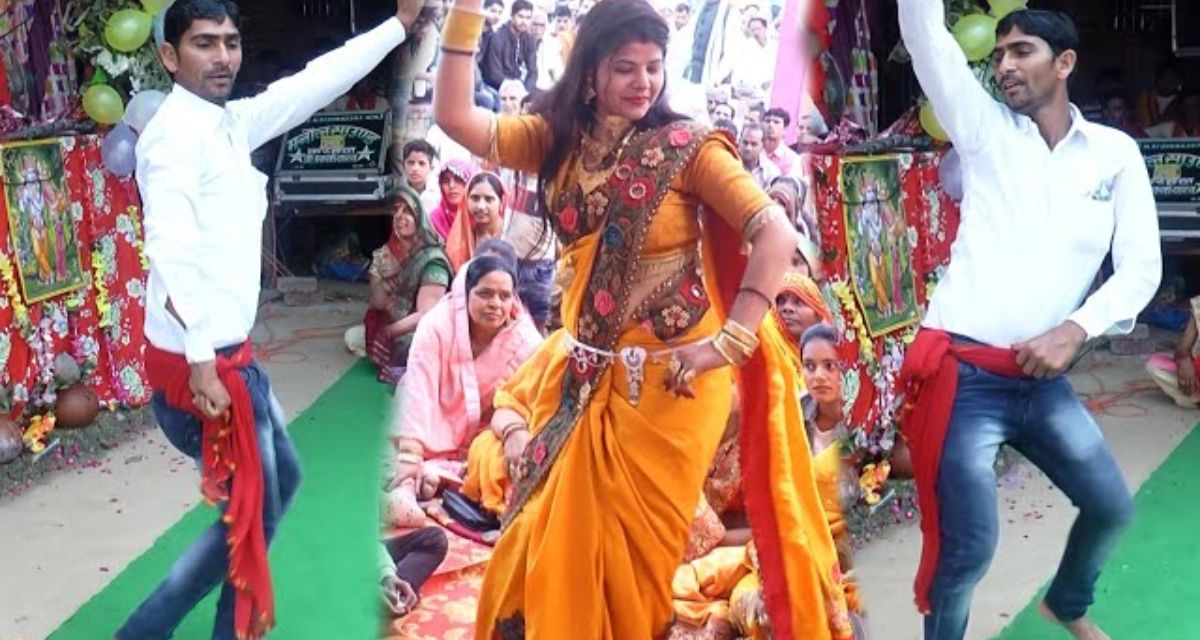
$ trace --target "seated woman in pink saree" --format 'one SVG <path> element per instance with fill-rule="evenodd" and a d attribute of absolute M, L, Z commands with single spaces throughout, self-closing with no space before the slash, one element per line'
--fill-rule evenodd
<path fill-rule="evenodd" d="M 443 478 L 456 485 L 471 465 L 474 472 L 467 478 L 464 493 L 486 507 L 503 505 L 507 487 L 501 442 L 489 429 L 494 393 L 539 346 L 542 338 L 535 325 L 516 301 L 514 272 L 510 262 L 494 256 L 481 256 L 466 265 L 466 277 L 455 281 L 454 289 L 420 321 L 410 354 L 408 368 L 396 391 L 396 464 L 387 485 L 386 519 L 389 526 L 413 526 L 424 521 L 416 499 L 430 496 Z"/>

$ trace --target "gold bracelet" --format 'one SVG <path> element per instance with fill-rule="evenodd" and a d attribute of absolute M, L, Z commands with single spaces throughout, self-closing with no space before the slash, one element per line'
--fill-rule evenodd
<path fill-rule="evenodd" d="M 731 366 L 738 366 L 737 362 L 729 352 L 727 347 L 724 344 L 724 340 L 720 339 L 723 334 L 720 334 L 712 340 L 712 345 L 726 362 Z"/>
<path fill-rule="evenodd" d="M 727 356 L 733 366 L 740 367 L 744 365 L 750 358 L 753 352 L 745 346 L 739 343 L 727 332 L 722 330 L 714 340 L 714 344 L 723 355 Z"/>
<path fill-rule="evenodd" d="M 722 330 L 730 334 L 730 336 L 738 342 L 748 347 L 753 351 L 757 349 L 759 345 L 759 341 L 757 335 L 731 318 L 725 322 Z"/>
<path fill-rule="evenodd" d="M 442 29 L 442 49 L 459 52 L 472 50 L 478 46 L 483 29 L 485 17 L 482 11 L 478 12 L 466 10 L 454 5 L 449 12 Z"/>
<path fill-rule="evenodd" d="M 502 443 L 506 443 L 508 439 L 512 434 L 523 430 L 527 431 L 528 427 L 523 423 L 517 422 L 518 423 L 513 423 L 507 426 L 503 429 L 501 439 Z"/>
<path fill-rule="evenodd" d="M 464 50 L 454 49 L 444 46 L 443 45 L 440 49 L 442 53 L 449 55 L 460 55 L 470 57 L 475 57 L 478 53 L 477 49 Z"/>

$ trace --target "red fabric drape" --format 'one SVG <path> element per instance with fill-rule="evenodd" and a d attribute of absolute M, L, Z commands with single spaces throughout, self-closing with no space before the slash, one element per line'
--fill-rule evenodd
<path fill-rule="evenodd" d="M 1024 375 L 1016 361 L 1016 352 L 1012 349 L 954 343 L 948 333 L 922 328 L 907 352 L 897 384 L 906 397 L 899 423 L 911 453 L 920 511 L 923 540 L 920 564 L 914 585 L 916 604 L 923 614 L 931 611 L 929 592 L 935 575 L 940 551 L 940 526 L 937 482 L 944 445 L 958 386 L 958 361 L 965 361 L 997 375 L 1014 378 Z"/>
<path fill-rule="evenodd" d="M 146 351 L 146 367 L 153 387 L 163 393 L 169 406 L 193 415 L 202 422 L 202 495 L 212 504 L 225 503 L 223 519 L 227 526 L 227 542 L 229 549 L 228 580 L 235 590 L 235 632 L 238 638 L 261 638 L 274 624 L 274 604 L 263 521 L 264 490 L 261 457 L 258 447 L 253 402 L 240 372 L 251 364 L 254 353 L 252 344 L 248 340 L 231 357 L 218 356 L 216 364 L 219 378 L 230 395 L 232 405 L 224 418 L 208 419 L 195 407 L 189 382 L 190 366 L 182 355 L 167 352 L 148 345 Z"/>

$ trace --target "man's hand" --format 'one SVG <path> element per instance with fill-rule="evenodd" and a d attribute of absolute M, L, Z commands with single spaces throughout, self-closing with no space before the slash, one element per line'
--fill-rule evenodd
<path fill-rule="evenodd" d="M 1042 379 L 1054 377 L 1063 373 L 1073 361 L 1086 341 L 1086 332 L 1078 325 L 1071 321 L 1066 321 L 1057 327 L 1031 340 L 1015 344 L 1012 348 L 1017 352 L 1016 362 L 1027 376 Z"/>
<path fill-rule="evenodd" d="M 411 33 L 416 22 L 425 4 L 425 0 L 397 0 L 397 11 L 396 16 L 404 26 L 407 33 Z"/>
<path fill-rule="evenodd" d="M 419 601 L 419 597 L 408 583 L 394 574 L 390 574 L 381 579 L 383 601 L 392 614 L 398 617 L 406 616 L 416 605 Z"/>
<path fill-rule="evenodd" d="M 218 377 L 215 360 L 192 364 L 189 386 L 193 394 L 193 402 L 208 419 L 219 419 L 229 408 L 231 400 L 227 390 Z"/>
<path fill-rule="evenodd" d="M 1197 379 L 1195 366 L 1191 357 L 1180 357 L 1176 359 L 1177 365 L 1177 377 L 1180 390 L 1187 396 L 1194 396 L 1197 392 Z"/>

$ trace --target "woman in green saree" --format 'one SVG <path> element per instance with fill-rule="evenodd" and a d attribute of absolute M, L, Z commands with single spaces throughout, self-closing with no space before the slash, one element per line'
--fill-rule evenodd
<path fill-rule="evenodd" d="M 404 369 L 416 327 L 422 316 L 441 299 L 450 285 L 452 274 L 450 263 L 439 238 L 428 222 L 416 193 L 406 187 L 400 187 L 391 199 L 394 207 L 392 234 L 386 244 L 374 252 L 369 272 L 370 280 L 369 308 L 364 319 L 365 339 L 368 356 L 378 369 L 380 380 L 392 384 L 397 382 Z"/>

